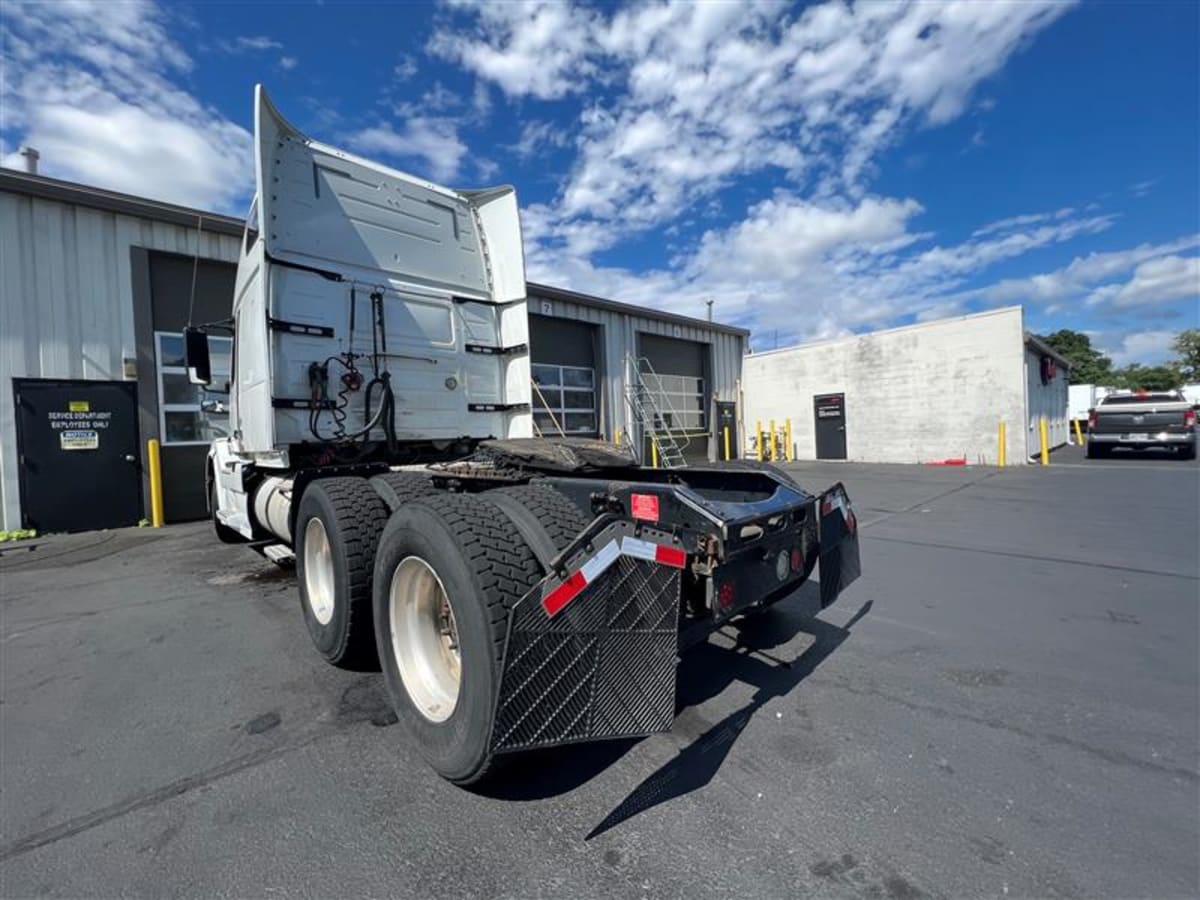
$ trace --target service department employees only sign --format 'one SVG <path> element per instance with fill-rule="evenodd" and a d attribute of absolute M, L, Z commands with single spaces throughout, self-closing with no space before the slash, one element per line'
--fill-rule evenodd
<path fill-rule="evenodd" d="M 68 401 L 68 411 L 49 411 L 47 415 L 50 428 L 59 433 L 60 449 L 66 451 L 99 449 L 100 432 L 109 427 L 112 413 L 105 411 L 92 411 L 89 401 Z"/>

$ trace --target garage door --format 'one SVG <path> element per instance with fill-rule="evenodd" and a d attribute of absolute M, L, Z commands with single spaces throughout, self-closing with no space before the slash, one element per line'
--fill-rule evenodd
<path fill-rule="evenodd" d="M 215 334 L 210 337 L 214 383 L 203 388 L 189 383 L 183 363 L 183 329 L 190 321 L 204 323 L 227 319 L 231 315 L 236 269 L 233 264 L 153 252 L 149 258 L 152 308 L 154 373 L 158 434 L 162 444 L 164 518 L 169 522 L 199 519 L 207 515 L 204 472 L 209 444 L 214 438 L 227 434 L 229 397 L 225 387 L 232 363 L 232 339 Z"/>
<path fill-rule="evenodd" d="M 709 452 L 709 365 L 710 349 L 708 344 L 650 334 L 640 334 L 639 339 L 639 352 L 643 386 L 662 415 L 664 425 L 683 447 L 684 455 L 691 461 L 707 460 Z"/>
<path fill-rule="evenodd" d="M 529 318 L 531 366 L 535 389 L 533 393 L 534 422 L 538 431 L 547 436 L 563 434 L 592 437 L 599 435 L 598 375 L 595 363 L 596 327 L 586 323 L 531 314 Z"/>

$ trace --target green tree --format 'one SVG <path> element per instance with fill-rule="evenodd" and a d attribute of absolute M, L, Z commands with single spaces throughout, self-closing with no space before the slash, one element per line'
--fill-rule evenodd
<path fill-rule="evenodd" d="M 1135 363 L 1112 372 L 1112 383 L 1115 387 L 1133 390 L 1143 389 L 1151 391 L 1172 390 L 1182 385 L 1183 379 L 1178 368 L 1171 365 L 1145 366 Z"/>
<path fill-rule="evenodd" d="M 1112 364 L 1111 359 L 1092 346 L 1090 338 L 1085 334 L 1069 329 L 1062 329 L 1051 334 L 1040 337 L 1043 341 L 1071 362 L 1070 381 L 1075 384 L 1110 384 L 1112 380 Z"/>
<path fill-rule="evenodd" d="M 1191 328 L 1182 331 L 1176 336 L 1171 347 L 1178 356 L 1176 365 L 1184 382 L 1191 383 L 1200 381 L 1200 328 Z"/>

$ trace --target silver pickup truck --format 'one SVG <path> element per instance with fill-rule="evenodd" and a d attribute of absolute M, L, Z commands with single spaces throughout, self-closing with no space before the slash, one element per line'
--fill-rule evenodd
<path fill-rule="evenodd" d="M 1194 459 L 1196 454 L 1196 409 L 1179 391 L 1117 391 L 1107 395 L 1089 413 L 1087 456 L 1091 458 L 1106 456 L 1117 446 L 1134 449 L 1173 448 L 1185 459 Z"/>

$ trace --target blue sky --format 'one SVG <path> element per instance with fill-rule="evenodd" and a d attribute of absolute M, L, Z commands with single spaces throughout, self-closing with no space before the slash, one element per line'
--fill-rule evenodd
<path fill-rule="evenodd" d="M 1200 4 L 1186 3 L 969 2 L 956 4 L 608 3 L 600 5 L 531 2 L 172 4 L 87 0 L 50 4 L 10 3 L 0 7 L 3 65 L 0 159 L 13 166 L 18 145 L 36 145 L 48 174 L 239 215 L 249 203 L 251 86 L 261 80 L 289 119 L 315 137 L 455 187 L 511 182 L 519 190 L 530 279 L 702 317 L 709 297 L 718 318 L 753 328 L 755 347 L 866 330 L 1022 302 L 1033 329 L 1080 328 L 1120 363 L 1162 361 L 1173 333 L 1200 320 Z"/>

